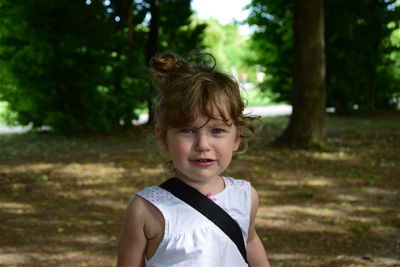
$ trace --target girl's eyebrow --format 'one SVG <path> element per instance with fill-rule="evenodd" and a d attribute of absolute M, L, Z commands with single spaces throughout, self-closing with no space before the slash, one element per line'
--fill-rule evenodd
<path fill-rule="evenodd" d="M 215 127 L 228 127 L 228 128 L 232 127 L 233 124 L 231 120 L 229 120 L 227 124 L 225 121 L 221 120 L 210 120 L 210 124 L 208 125 Z"/>
<path fill-rule="evenodd" d="M 199 129 L 207 126 L 216 127 L 227 127 L 229 128 L 233 126 L 233 124 L 234 124 L 232 119 L 230 119 L 227 121 L 226 121 L 222 118 L 208 118 L 208 120 L 204 123 L 197 123 L 194 121 L 178 127 L 175 127 L 181 129 L 188 128 L 192 128 Z"/>
<path fill-rule="evenodd" d="M 200 128 L 200 127 L 192 123 L 190 124 L 183 125 L 175 128 L 180 129 L 193 129 L 191 128 L 195 129 Z"/>

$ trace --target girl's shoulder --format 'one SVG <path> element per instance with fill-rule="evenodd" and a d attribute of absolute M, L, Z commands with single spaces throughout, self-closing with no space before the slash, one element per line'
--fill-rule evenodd
<path fill-rule="evenodd" d="M 167 201 L 173 200 L 173 196 L 170 192 L 165 190 L 158 186 L 153 186 L 145 188 L 135 194 L 137 195 L 153 204 L 155 204 Z"/>
<path fill-rule="evenodd" d="M 231 177 L 227 177 L 223 176 L 223 177 L 226 187 L 243 188 L 247 188 L 251 187 L 251 183 L 249 181 L 242 179 L 236 179 Z"/>
<path fill-rule="evenodd" d="M 242 179 L 237 179 L 230 177 L 223 177 L 225 184 L 225 189 L 220 193 L 215 195 L 215 198 L 222 200 L 217 202 L 222 205 L 226 205 L 220 202 L 226 202 L 227 207 L 233 203 L 234 207 L 236 205 L 243 205 L 250 208 L 251 192 L 252 187 L 250 182 Z"/>

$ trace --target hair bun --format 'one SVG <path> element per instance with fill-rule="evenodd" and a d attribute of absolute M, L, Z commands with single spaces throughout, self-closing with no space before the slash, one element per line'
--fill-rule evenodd
<path fill-rule="evenodd" d="M 150 62 L 150 68 L 154 75 L 156 79 L 163 81 L 167 81 L 171 74 L 175 72 L 178 68 L 184 64 L 184 62 L 178 58 L 175 54 L 171 53 L 165 53 L 158 57 L 153 57 Z"/>

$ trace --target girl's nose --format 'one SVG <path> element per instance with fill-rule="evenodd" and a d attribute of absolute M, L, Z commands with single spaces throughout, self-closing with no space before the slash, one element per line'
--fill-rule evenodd
<path fill-rule="evenodd" d="M 196 144 L 196 150 L 199 151 L 206 151 L 210 150 L 209 141 L 207 136 L 205 135 L 200 135 L 197 137 Z"/>

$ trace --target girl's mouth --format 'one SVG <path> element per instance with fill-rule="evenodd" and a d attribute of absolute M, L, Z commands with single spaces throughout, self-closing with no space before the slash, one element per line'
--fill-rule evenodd
<path fill-rule="evenodd" d="M 215 160 L 209 159 L 194 159 L 196 160 L 192 160 L 190 161 L 196 165 L 201 166 L 209 166 L 213 164 Z"/>

